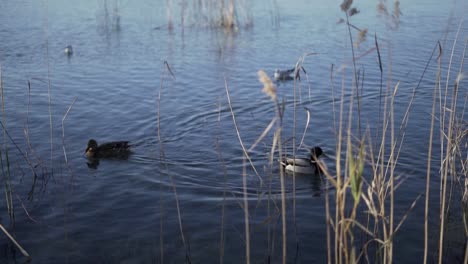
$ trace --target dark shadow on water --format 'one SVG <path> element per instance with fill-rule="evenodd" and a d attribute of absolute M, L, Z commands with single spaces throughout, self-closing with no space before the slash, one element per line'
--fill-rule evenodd
<path fill-rule="evenodd" d="M 98 169 L 99 163 L 100 165 L 100 160 L 119 160 L 124 161 L 128 160 L 132 153 L 130 152 L 126 153 L 122 153 L 121 155 L 115 157 L 109 158 L 88 158 L 86 163 L 89 169 Z"/>
<path fill-rule="evenodd" d="M 297 173 L 293 176 L 292 172 L 287 172 L 286 175 L 289 179 L 289 180 L 292 184 L 293 178 L 294 177 L 295 177 L 296 181 L 296 186 L 298 190 L 310 189 L 312 192 L 312 196 L 315 197 L 320 197 L 323 191 L 323 190 L 322 186 L 324 181 L 323 176 L 321 173 L 315 174 L 305 174 Z"/>

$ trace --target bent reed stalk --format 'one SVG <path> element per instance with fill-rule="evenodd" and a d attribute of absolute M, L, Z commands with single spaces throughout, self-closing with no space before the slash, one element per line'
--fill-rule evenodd
<path fill-rule="evenodd" d="M 158 92 L 157 103 L 157 138 L 159 142 L 160 150 L 160 164 L 163 168 L 161 171 L 161 176 L 168 175 L 173 190 L 176 207 L 179 230 L 181 238 L 185 251 L 185 260 L 187 263 L 191 263 L 190 247 L 185 235 L 182 221 L 182 217 L 179 198 L 176 185 L 172 174 L 170 173 L 165 154 L 164 147 L 161 130 L 161 102 L 163 87 L 163 81 L 167 73 L 174 81 L 176 78 L 168 62 L 164 60 L 163 67 L 160 82 L 160 87 Z M 162 213 L 161 216 L 160 223 L 161 227 L 160 231 L 161 251 L 161 263 L 164 259 L 163 240 L 163 231 L 162 224 L 163 226 Z M 160 197 L 160 203 L 161 209 L 163 206 L 162 197 Z"/>

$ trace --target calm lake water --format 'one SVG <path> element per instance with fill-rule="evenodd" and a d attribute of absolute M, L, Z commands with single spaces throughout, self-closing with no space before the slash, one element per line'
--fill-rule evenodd
<path fill-rule="evenodd" d="M 7 147 L 13 195 L 14 221 L 9 218 L 5 198 L 0 201 L 0 223 L 10 231 L 33 258 L 32 263 L 183 263 L 188 245 L 192 263 L 245 263 L 245 242 L 242 177 L 244 165 L 241 148 L 229 108 L 225 88 L 226 81 L 242 139 L 247 148 L 253 144 L 276 114 L 270 98 L 261 92 L 262 84 L 258 82 L 257 71 L 262 69 L 272 76 L 275 68 L 292 68 L 300 56 L 308 52 L 319 53 L 305 58 L 303 75 L 297 95 L 297 138 L 301 137 L 307 118 L 305 107 L 311 111 L 311 120 L 305 138 L 307 146 L 320 145 L 330 157 L 329 166 L 333 172 L 336 143 L 334 109 L 339 110 L 342 83 L 346 96 L 350 94 L 353 73 L 349 37 L 346 25 L 335 23 L 344 16 L 339 7 L 340 1 L 277 1 L 253 1 L 246 6 L 253 18 L 253 25 L 229 32 L 193 22 L 194 14 L 188 12 L 182 28 L 178 3 L 174 3 L 174 30 L 168 30 L 165 1 L 76 1 L 0 1 L 0 61 L 3 85 L 4 107 L 2 119 L 8 133 L 2 140 L 2 161 Z M 464 43 L 468 36 L 467 3 L 456 1 L 402 1 L 400 22 L 397 28 L 376 11 L 377 0 L 358 2 L 359 15 L 351 17 L 351 23 L 360 28 L 369 28 L 367 38 L 355 51 L 357 57 L 371 51 L 357 61 L 357 68 L 365 72 L 361 97 L 361 121 L 364 133 L 367 126 L 374 134 L 379 122 L 380 74 L 373 36 L 377 33 L 384 66 L 384 85 L 400 82 L 395 101 L 395 123 L 399 125 L 428 62 L 429 66 L 416 92 L 396 171 L 405 181 L 399 188 L 396 198 L 395 219 L 399 222 L 414 200 L 424 192 L 433 92 L 437 69 L 436 56 L 430 55 L 439 40 L 443 48 L 443 84 L 446 80 L 448 62 L 459 24 L 460 31 L 449 81 L 453 84 L 462 61 Z M 250 154 L 259 176 L 247 165 L 247 188 L 250 217 L 251 260 L 255 263 L 281 261 L 280 179 L 277 165 L 271 173 L 267 162 L 274 136 L 270 133 Z M 294 198 L 292 177 L 286 177 L 288 216 L 288 263 L 322 263 L 326 262 L 326 243 L 324 183 L 319 177 L 296 177 Z M 420 263 L 423 256 L 423 239 L 424 199 L 420 199 L 396 236 L 394 247 L 395 263 Z M 134 144 L 134 152 L 128 160 L 101 160 L 97 168 L 89 168 L 83 152 L 90 137 L 98 141 L 129 140 Z M 294 81 L 277 83 L 278 97 L 286 103 L 282 140 L 293 138 Z M 434 145 L 434 163 L 431 222 L 437 231 L 439 200 L 438 194 L 439 135 L 436 131 Z M 2 233 L 0 241 L 0 263 L 22 263 L 24 258 Z M 455 225 L 449 234 L 452 261 L 460 260 L 464 247 L 461 226 Z M 467 96 L 466 82 L 460 84 L 460 116 Z M 435 232 L 431 237 L 431 251 L 435 253 L 438 236 Z M 68 57 L 63 53 L 66 45 L 72 45 L 75 53 Z M 335 78 L 330 82 L 330 71 L 333 64 Z M 163 61 L 168 63 L 175 78 L 170 75 Z M 296 207 L 295 223 L 293 217 L 293 199 Z M 1 182 L 8 182 L 5 171 Z"/>

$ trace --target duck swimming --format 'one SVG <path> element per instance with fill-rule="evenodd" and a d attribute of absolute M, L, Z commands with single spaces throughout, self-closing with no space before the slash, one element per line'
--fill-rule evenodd
<path fill-rule="evenodd" d="M 67 56 L 71 56 L 73 53 L 73 47 L 70 45 L 69 45 L 65 47 L 64 52 Z"/>
<path fill-rule="evenodd" d="M 319 164 L 320 163 L 322 167 L 326 168 L 326 164 L 318 158 L 324 153 L 320 147 L 316 146 L 310 150 L 310 158 L 290 158 L 280 163 L 285 167 L 286 172 L 292 173 L 292 172 L 304 174 L 319 174 L 323 172 Z"/>
<path fill-rule="evenodd" d="M 280 81 L 289 80 L 293 80 L 295 79 L 300 80 L 300 74 L 301 70 L 306 74 L 305 68 L 301 66 L 297 66 L 291 69 L 283 70 L 276 69 L 274 73 L 274 79 L 277 81 L 282 80 Z"/>
<path fill-rule="evenodd" d="M 293 69 L 282 70 L 276 69 L 274 73 L 274 79 L 277 80 L 293 80 L 293 77 L 291 75 L 294 73 L 295 69 L 296 68 L 291 68 Z"/>
<path fill-rule="evenodd" d="M 119 141 L 106 143 L 99 145 L 95 139 L 89 139 L 87 147 L 85 151 L 86 156 L 90 159 L 109 158 L 128 158 L 131 152 L 130 149 L 131 146 L 128 141 Z"/>

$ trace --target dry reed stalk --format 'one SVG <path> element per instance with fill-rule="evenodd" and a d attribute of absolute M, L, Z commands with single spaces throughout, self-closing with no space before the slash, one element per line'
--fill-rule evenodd
<path fill-rule="evenodd" d="M 276 124 L 277 120 L 276 118 L 273 118 L 268 125 L 264 130 L 262 133 L 252 145 L 248 150 L 250 152 L 259 144 L 268 133 L 273 127 Z"/>
<path fill-rule="evenodd" d="M 359 84 L 359 80 L 357 70 L 355 53 L 354 49 L 353 40 L 351 32 L 351 26 L 350 26 L 348 13 L 345 12 L 346 16 L 346 21 L 347 21 L 350 44 L 352 58 L 353 68 L 353 80 L 354 78 L 353 87 L 353 93 L 355 90 L 356 94 L 356 97 L 359 98 L 359 88 L 358 90 Z M 344 4 L 347 10 L 352 3 L 352 1 L 344 1 L 343 5 Z M 359 120 L 358 132 L 360 137 L 361 130 L 360 126 L 360 122 Z M 342 5 L 342 9 L 344 8 Z M 351 107 L 352 103 L 350 103 Z M 359 100 L 358 103 L 359 105 Z M 358 117 L 360 116 L 359 114 Z"/>
<path fill-rule="evenodd" d="M 428 259 L 428 254 L 429 232 L 429 220 L 428 222 L 429 214 L 429 209 L 430 187 L 431 169 L 432 151 L 434 131 L 435 119 L 435 115 L 437 92 L 437 88 L 440 84 L 441 64 L 441 52 L 440 43 L 438 43 L 439 51 L 440 52 L 437 58 L 438 64 L 437 62 L 438 68 L 436 74 L 436 79 L 434 87 L 431 117 L 431 128 L 429 136 L 428 154 L 426 171 L 426 187 L 425 194 L 426 200 L 425 198 L 424 229 L 424 259 L 423 263 L 427 263 Z"/>
<path fill-rule="evenodd" d="M 292 157 L 296 159 L 296 136 L 297 114 L 297 93 L 299 71 L 301 70 L 303 61 L 304 61 L 306 55 L 303 55 L 296 63 L 294 72 L 293 107 L 293 112 L 292 143 L 293 148 L 292 153 Z M 294 230 L 296 234 L 296 241 L 297 239 L 296 211 L 296 173 L 293 169 L 293 184 L 292 188 L 293 210 L 293 216 Z M 283 250 L 283 263 L 286 263 L 286 251 L 285 244 L 283 244 L 284 249 Z M 285 201 L 285 196 L 282 195 L 282 203 L 284 203 L 284 211 L 285 209 Z M 286 233 L 286 226 L 284 223 L 284 233 Z M 282 177 L 281 180 L 283 185 L 284 177 Z M 302 97 L 300 95 L 300 101 L 302 101 Z M 285 238 L 287 234 L 283 234 Z M 301 95 L 301 93 L 298 94 Z M 282 191 L 283 193 L 283 188 Z"/>
<path fill-rule="evenodd" d="M 0 228 L 5 234 L 14 244 L 27 259 L 27 262 L 31 261 L 32 259 L 31 257 L 26 250 L 24 250 L 21 246 L 9 233 L 3 226 L 3 225 L 0 224 Z"/>
<path fill-rule="evenodd" d="M 182 29 L 182 35 L 184 32 L 184 28 L 188 23 L 185 21 L 189 21 L 193 24 L 214 29 L 224 29 L 225 33 L 231 33 L 237 31 L 240 26 L 248 28 L 253 26 L 253 21 L 252 14 L 249 8 L 248 1 L 242 0 L 238 1 L 232 0 L 218 0 L 220 1 L 206 0 L 192 1 L 192 4 L 188 4 L 186 0 L 180 0 L 180 18 Z M 169 30 L 173 29 L 173 0 L 166 0 L 166 10 Z"/>
<path fill-rule="evenodd" d="M 50 167 L 52 170 L 53 164 L 53 128 L 52 109 L 51 88 L 50 71 L 49 50 L 49 39 L 48 32 L 49 28 L 48 21 L 48 17 L 47 15 L 43 18 L 45 19 L 44 31 L 46 44 L 45 42 L 46 53 L 47 73 L 47 80 L 48 102 L 49 121 L 50 143 Z M 46 14 L 49 14 L 48 13 L 48 3 L 45 4 L 46 10 Z"/>
<path fill-rule="evenodd" d="M 243 177 L 242 175 L 243 183 L 243 201 L 245 233 L 245 238 L 246 246 L 245 250 L 246 256 L 246 262 L 250 264 L 250 243 L 249 216 L 248 199 L 247 188 L 247 184 L 246 177 L 247 179 L 247 174 L 245 170 L 245 160 L 247 159 L 257 175 L 261 179 L 255 168 L 243 143 L 237 123 L 236 118 L 232 106 L 226 78 L 225 79 L 225 89 L 231 114 L 234 124 L 239 142 L 243 150 Z"/>
<path fill-rule="evenodd" d="M 184 34 L 185 22 L 185 18 L 186 8 L 188 4 L 187 4 L 186 0 L 181 0 L 179 4 L 180 6 L 180 17 L 181 23 L 182 35 Z"/>
<path fill-rule="evenodd" d="M 377 49 L 377 54 L 379 65 L 380 78 L 379 93 L 379 103 L 378 120 L 377 124 L 376 135 L 375 140 L 377 144 L 378 141 L 378 134 L 380 130 L 381 123 L 382 99 L 383 79 L 383 69 L 380 51 L 379 45 L 378 43 L 376 33 L 374 36 L 376 51 Z"/>
<path fill-rule="evenodd" d="M 387 189 L 386 185 L 387 179 L 387 174 L 385 161 L 386 153 L 386 141 L 388 129 L 389 117 L 390 113 L 388 113 L 389 106 L 389 100 L 393 100 L 391 98 L 392 93 L 390 87 L 391 77 L 387 82 L 387 89 L 385 90 L 382 123 L 382 132 L 379 149 L 376 162 L 377 165 L 373 173 L 374 173 L 373 183 L 378 187 L 376 194 L 377 196 L 377 204 L 378 208 L 375 209 L 378 217 L 375 218 L 377 222 L 375 224 L 377 230 L 381 230 L 379 228 L 381 225 L 382 235 L 384 240 L 387 241 L 388 236 L 386 224 L 384 220 L 386 216 L 385 212 L 385 202 L 387 195 Z M 382 260 L 386 264 L 387 256 L 386 251 L 386 247 L 383 247 L 383 255 Z M 391 76 L 392 68 L 392 64 L 389 64 L 388 71 L 388 75 Z M 388 57 L 391 58 L 392 52 L 390 44 L 389 46 L 388 53 L 389 53 Z M 380 248 L 377 253 L 380 257 Z M 384 219 L 381 222 L 380 219 Z"/>
<path fill-rule="evenodd" d="M 162 188 L 162 184 L 160 184 L 160 188 L 159 190 L 160 194 L 159 201 L 160 217 L 159 221 L 160 223 L 159 227 L 160 227 L 159 233 L 159 237 L 160 249 L 159 247 L 160 253 L 160 263 L 164 263 L 164 231 L 163 233 L 164 227 L 163 217 L 164 211 L 164 206 L 162 194 L 163 193 Z"/>
<path fill-rule="evenodd" d="M 253 18 L 252 13 L 248 7 L 248 2 L 250 1 L 244 0 L 240 0 L 242 1 L 237 1 L 237 8 L 238 6 L 237 13 L 242 17 L 244 17 L 244 22 L 243 24 L 246 28 L 254 26 L 253 25 Z"/>
<path fill-rule="evenodd" d="M 431 61 L 434 55 L 437 48 L 437 44 L 433 50 L 430 57 L 426 63 L 425 67 L 422 73 L 417 85 L 413 88 L 412 94 L 410 98 L 410 101 L 405 112 L 404 116 L 399 128 L 399 133 L 396 142 L 400 142 L 397 153 L 397 158 L 395 159 L 398 159 L 399 155 L 401 152 L 402 143 L 403 143 L 405 137 L 406 129 L 408 123 L 411 110 L 418 90 L 427 71 L 429 67 Z"/>
<path fill-rule="evenodd" d="M 251 248 L 250 243 L 250 227 L 248 201 L 247 174 L 246 167 L 246 157 L 244 154 L 243 158 L 243 162 L 242 167 L 243 168 L 242 173 L 243 195 L 243 206 L 244 216 L 245 226 L 244 224 L 245 232 L 245 241 L 246 243 L 245 250 L 246 264 L 250 264 L 250 257 L 251 259 L 250 252 Z"/>
<path fill-rule="evenodd" d="M 331 248 L 331 227 L 330 227 L 332 219 L 330 215 L 330 204 L 329 200 L 328 185 L 325 189 L 325 209 L 326 229 L 326 234 L 327 254 L 327 263 L 330 264 L 332 263 Z"/>
<path fill-rule="evenodd" d="M 164 241 L 163 224 L 164 226 L 163 217 L 163 211 L 164 207 L 162 193 L 163 193 L 162 189 L 162 185 L 160 185 L 160 239 L 160 259 L 161 263 L 164 263 Z M 158 92 L 157 105 L 157 134 L 158 140 L 160 143 L 160 158 L 164 155 L 163 151 L 162 147 L 163 148 L 160 130 L 160 111 L 161 95 L 161 91 L 163 87 L 163 79 L 165 75 L 163 74 L 161 75 L 160 84 L 160 88 Z M 166 69 L 168 68 L 166 67 L 162 67 Z M 162 71 L 164 74 L 164 69 Z"/>
<path fill-rule="evenodd" d="M 341 160 L 342 136 L 342 130 L 344 107 L 344 77 L 342 80 L 342 85 L 340 105 L 340 112 L 339 121 L 338 136 L 337 141 L 338 141 L 336 153 L 337 153 L 335 167 L 336 165 L 336 181 L 334 185 L 336 189 L 335 202 L 335 214 L 334 219 L 335 235 L 334 239 L 335 257 L 335 263 L 342 263 L 342 254 L 340 249 L 342 248 L 341 240 L 340 213 L 341 202 L 342 184 Z"/>
<path fill-rule="evenodd" d="M 276 124 L 276 129 L 274 134 L 272 147 L 270 152 L 271 154 L 269 163 L 273 165 L 273 155 L 277 146 L 278 150 L 278 155 L 280 159 L 283 157 L 282 148 L 281 132 L 282 130 L 282 120 L 284 105 L 281 107 L 277 100 L 277 96 L 276 87 L 266 73 L 262 70 L 258 71 L 259 80 L 263 85 L 262 92 L 269 96 L 274 103 L 276 115 L 272 120 L 262 135 L 269 131 L 274 124 Z M 286 211 L 286 196 L 285 179 L 284 171 L 280 164 L 278 164 L 280 171 L 281 200 L 282 234 L 282 263 L 287 263 L 287 234 Z M 275 248 L 272 244 L 271 249 Z M 271 187 L 269 192 L 271 193 Z"/>
<path fill-rule="evenodd" d="M 281 199 L 281 204 L 282 230 L 282 262 L 283 264 L 287 263 L 287 235 L 286 212 L 286 201 L 285 178 L 284 171 L 279 164 L 280 168 L 280 177 Z M 278 126 L 275 132 L 274 137 L 272 149 L 274 150 L 274 147 L 277 146 L 278 150 L 278 155 L 280 158 L 283 157 L 282 148 L 282 142 L 281 137 L 282 127 Z M 278 113 L 280 112 L 278 108 Z"/>
<path fill-rule="evenodd" d="M 443 259 L 443 246 L 444 236 L 445 222 L 446 198 L 448 174 L 448 168 L 449 162 L 446 160 L 441 160 L 441 175 L 443 179 L 441 202 L 440 217 L 439 249 L 439 263 L 442 263 Z M 447 105 L 447 101 L 451 68 L 452 68 L 453 59 L 455 48 L 459 35 L 463 21 L 460 21 L 452 47 L 447 72 L 445 90 L 444 103 L 440 113 L 441 113 L 441 131 L 445 131 L 445 122 Z M 449 115 L 449 119 L 448 130 L 447 134 L 441 133 L 441 157 L 449 157 L 450 153 L 452 149 L 452 124 L 454 117 L 454 113 L 456 109 L 451 108 Z M 452 107 L 456 106 L 455 105 L 456 98 L 452 98 Z M 444 138 L 447 143 L 446 149 L 444 154 Z"/>
<path fill-rule="evenodd" d="M 236 119 L 235 114 L 232 107 L 231 100 L 227 84 L 227 82 L 226 78 L 224 79 L 225 83 L 225 89 L 228 101 L 228 105 L 229 105 L 234 124 L 239 142 L 242 148 L 244 154 L 249 162 L 250 165 L 253 170 L 260 181 L 262 186 L 263 184 L 263 180 L 260 176 L 253 163 L 251 159 L 247 149 L 246 149 L 241 137 L 239 128 Z"/>
<path fill-rule="evenodd" d="M 399 87 L 400 81 L 395 86 L 393 94 L 391 98 L 390 111 L 390 141 L 391 147 L 389 160 L 390 166 L 390 173 L 389 177 L 390 189 L 390 209 L 389 216 L 388 233 L 386 238 L 385 236 L 385 249 L 384 256 L 386 256 L 385 261 L 388 263 L 393 263 L 393 247 L 394 225 L 394 212 L 395 204 L 394 206 L 395 182 L 395 177 L 394 173 L 396 164 L 395 151 L 396 142 L 395 137 L 395 130 L 394 107 L 394 100 Z M 413 95 L 412 99 L 415 97 Z"/>
<path fill-rule="evenodd" d="M 306 123 L 304 129 L 304 131 L 302 135 L 300 143 L 298 147 L 298 149 L 302 149 L 301 148 L 304 143 L 305 136 L 309 125 L 310 123 L 310 110 L 307 108 L 305 108 L 307 115 Z"/>
<path fill-rule="evenodd" d="M 327 259 L 328 264 L 331 264 L 332 260 L 331 245 L 331 229 L 333 229 L 333 225 L 332 218 L 330 212 L 330 204 L 329 200 L 328 185 L 325 189 L 325 210 L 326 226 L 327 248 Z M 333 109 L 333 125 L 334 131 L 337 131 L 336 126 L 335 96 L 334 91 L 334 76 L 333 74 L 334 70 L 334 66 L 332 63 L 330 70 L 330 77 L 331 89 Z M 327 178 L 329 178 L 327 175 L 328 171 L 325 173 Z M 335 258 L 335 263 L 337 263 L 337 258 Z M 335 250 L 335 257 L 337 256 Z M 336 187 L 336 182 L 334 186 Z M 337 175 L 339 175 L 338 172 Z"/>
<path fill-rule="evenodd" d="M 38 221 L 32 217 L 29 213 L 29 212 L 25 206 L 22 200 L 19 195 L 16 194 L 16 197 L 20 204 L 23 209 L 23 210 L 28 218 L 29 219 L 33 222 L 35 223 L 39 223 L 39 221 Z"/>
<path fill-rule="evenodd" d="M 305 53 L 300 56 L 296 62 L 294 69 L 294 86 L 298 85 L 299 87 L 299 100 L 302 104 L 302 88 L 299 82 L 296 82 L 301 79 L 300 77 L 300 73 L 301 71 L 305 74 L 306 78 L 306 83 L 308 84 L 309 100 L 313 100 L 311 98 L 311 87 L 309 77 L 303 66 L 304 63 L 306 58 L 310 56 L 317 55 L 320 53 L 310 52 L 309 53 Z"/>
<path fill-rule="evenodd" d="M 219 160 L 223 170 L 224 180 L 223 193 L 223 197 L 221 213 L 221 221 L 220 244 L 220 254 L 219 263 L 223 263 L 224 262 L 224 258 L 225 236 L 224 230 L 225 220 L 225 213 L 227 186 L 227 169 L 225 161 L 222 155 L 221 148 L 219 140 L 219 137 L 216 138 L 215 148 L 218 156 L 218 160 Z M 221 103 L 218 99 L 218 129 L 220 132 L 221 110 Z"/>
<path fill-rule="evenodd" d="M 67 110 L 62 119 L 62 146 L 64 154 L 65 162 L 68 166 L 68 160 L 65 147 L 65 128 L 64 123 L 67 116 L 74 104 L 77 98 L 78 97 L 75 97 L 70 105 Z"/>
<path fill-rule="evenodd" d="M 179 199 L 176 186 L 172 175 L 169 171 L 168 165 L 165 161 L 165 157 L 164 144 L 162 138 L 161 132 L 160 115 L 160 109 L 161 101 L 163 86 L 163 80 L 165 75 L 163 74 L 160 81 L 160 87 L 157 100 L 158 105 L 157 112 L 157 133 L 158 139 L 160 146 L 160 159 L 164 169 L 162 172 L 169 176 L 170 181 L 174 195 L 176 206 L 178 220 L 179 230 L 181 237 L 183 245 L 184 245 L 186 261 L 190 263 L 191 262 L 190 249 L 185 237 L 182 220 Z M 175 81 L 175 76 L 172 71 L 167 61 L 164 61 L 164 67 Z M 163 260 L 163 255 L 161 255 L 161 260 Z M 162 205 L 162 196 L 160 199 Z M 161 233 L 160 238 L 164 235 Z M 162 244 L 160 249 L 163 250 Z M 161 226 L 162 224 L 162 216 L 161 218 Z M 162 233 L 162 226 L 161 231 Z"/>
<path fill-rule="evenodd" d="M 1 73 L 1 64 L 0 66 L 0 93 L 2 105 L 1 104 L 2 117 L 2 121 L 0 121 L 0 125 L 3 131 L 3 145 L 5 148 L 5 152 L 7 172 L 6 173 L 8 177 L 7 182 L 7 207 L 11 218 L 13 215 L 13 207 L 12 191 L 10 173 L 10 168 L 8 151 L 7 144 L 7 137 L 18 151 L 23 158 L 27 163 L 32 172 L 34 177 L 34 182 L 37 177 L 36 170 L 35 172 L 35 167 L 25 153 L 21 149 L 11 136 L 8 131 L 5 125 L 6 122 L 4 94 L 2 78 Z M 2 154 L 3 154 L 0 150 L 0 161 L 2 169 L 3 174 L 5 174 Z"/>
<path fill-rule="evenodd" d="M 354 93 L 356 97 L 358 109 L 358 133 L 361 134 L 360 109 L 359 77 L 356 65 L 356 61 L 348 14 L 347 15 L 348 32 L 351 45 L 353 68 L 353 91 L 350 100 L 348 113 L 347 142 L 347 153 L 345 157 L 345 163 L 344 178 L 342 178 L 341 165 L 340 167 L 341 157 L 343 125 L 343 104 L 344 98 L 342 98 L 340 107 L 340 118 L 338 131 L 337 160 L 336 162 L 337 172 L 336 182 L 330 181 L 336 186 L 335 215 L 335 263 L 353 263 L 363 256 L 363 251 L 356 257 L 354 242 L 353 227 L 356 226 L 364 228 L 356 219 L 357 208 L 361 195 L 361 183 L 362 171 L 364 159 L 363 153 L 364 149 L 364 142 L 361 136 L 361 145 L 359 148 L 360 155 L 358 160 L 353 159 L 351 137 L 352 119 L 354 100 Z M 395 188 L 394 176 L 395 144 L 393 109 L 393 99 L 398 88 L 398 84 L 394 90 L 391 98 L 389 120 L 386 115 L 387 101 L 385 99 L 384 114 L 384 121 L 385 125 L 381 128 L 383 133 L 379 155 L 380 166 L 373 165 L 374 171 L 374 179 L 375 185 L 389 188 L 390 198 L 390 210 L 389 214 L 390 220 L 389 227 L 382 221 L 383 235 L 384 240 L 380 240 L 384 248 L 382 261 L 385 263 L 392 262 L 392 244 L 390 239 L 393 234 L 393 218 L 394 204 L 393 196 Z M 375 224 L 380 223 L 379 215 L 385 218 L 384 203 L 387 192 L 378 191 L 376 194 L 379 200 L 380 213 L 379 214 L 372 199 L 374 195 L 372 189 L 368 187 L 368 198 L 364 199 L 370 210 L 374 216 Z M 390 160 L 386 163 L 391 164 L 390 178 L 386 184 L 384 170 L 389 167 L 384 166 L 385 154 L 384 148 L 386 136 L 384 134 L 390 124 L 391 149 Z M 354 198 L 354 204 L 353 209 L 349 217 L 345 215 L 346 197 L 346 188 L 351 187 Z M 376 37 L 375 38 L 376 47 L 380 64 L 381 76 L 382 82 L 382 65 L 380 57 L 380 52 Z M 342 10 L 345 11 L 349 9 L 352 1 L 345 1 L 342 5 Z M 377 241 L 373 233 L 367 230 L 367 235 L 371 235 Z M 381 102 L 379 105 L 379 120 L 382 106 Z M 344 96 L 344 84 L 342 84 L 342 97 Z M 362 88 L 364 83 L 362 77 L 361 82 Z M 380 167 L 380 173 L 378 173 L 377 167 Z M 374 225 L 374 233 L 376 225 Z"/>
<path fill-rule="evenodd" d="M 235 15 L 234 0 L 230 0 L 227 8 L 223 10 L 222 26 L 226 29 L 230 29 L 234 28 L 235 24 Z"/>
<path fill-rule="evenodd" d="M 5 176 L 6 173 L 5 187 L 4 185 L 5 190 L 6 202 L 7 209 L 10 220 L 14 219 L 13 191 L 12 188 L 11 181 L 10 166 L 9 157 L 8 153 L 7 140 L 6 140 L 9 135 L 4 124 L 6 124 L 5 106 L 4 95 L 2 71 L 1 64 L 0 66 L 0 86 L 1 100 L 2 104 L 1 106 L 2 116 L 2 120 L 1 124 L 3 129 L 3 145 L 5 154 L 7 171 L 5 172 L 4 168 L 3 157 L 2 152 L 0 152 L 0 159 L 2 170 L 2 174 Z"/>
<path fill-rule="evenodd" d="M 29 117 L 31 101 L 31 83 L 28 79 L 28 100 L 26 112 L 26 118 L 24 131 L 26 142 L 28 146 L 29 150 L 34 157 L 38 160 L 38 163 L 43 163 L 38 156 L 32 146 L 31 139 L 30 141 L 29 126 Z M 33 175 L 37 175 L 33 166 L 31 166 L 31 168 L 33 171 Z M 28 158 L 28 163 L 32 164 L 29 160 Z"/>
<path fill-rule="evenodd" d="M 351 95 L 349 99 L 348 122 L 346 130 L 347 146 L 347 154 L 345 157 L 344 181 L 342 183 L 338 181 L 336 210 L 340 213 L 336 219 L 336 226 L 340 241 L 340 259 L 343 255 L 345 263 L 354 262 L 355 257 L 351 232 L 349 232 L 350 226 L 345 220 L 347 217 L 345 213 L 346 199 L 346 190 L 349 184 L 351 169 L 350 159 L 352 154 L 351 149 L 351 137 L 352 119 L 354 100 L 354 94 L 358 87 L 357 71 L 356 71 L 354 51 L 352 43 L 352 39 L 349 26 L 348 29 L 351 42 L 354 78 Z M 340 146 L 342 141 L 341 132 L 342 128 L 341 125 L 342 121 L 340 119 L 340 135 L 338 139 Z M 343 105 L 344 99 L 344 83 L 343 85 L 342 97 L 341 101 Z M 340 174 L 337 169 L 337 179 L 341 179 Z M 340 111 L 341 119 L 343 112 L 343 107 Z M 341 151 L 337 152 L 337 156 L 341 156 Z M 348 247 L 348 241 L 350 245 Z"/>
<path fill-rule="evenodd" d="M 383 132 L 385 132 L 389 122 L 390 124 L 390 145 L 391 145 L 389 161 L 386 166 L 389 169 L 385 172 L 381 171 L 382 175 L 378 177 L 380 182 L 376 185 L 383 186 L 389 184 L 388 194 L 390 198 L 390 220 L 388 228 L 383 222 L 384 239 L 385 243 L 384 258 L 385 261 L 391 262 L 393 258 L 393 254 L 392 250 L 393 244 L 390 239 L 394 236 L 394 234 L 406 218 L 406 214 L 395 229 L 393 229 L 394 202 L 393 202 L 395 190 L 396 189 L 394 171 L 397 163 L 401 148 L 404 139 L 405 131 L 409 118 L 409 113 L 415 97 L 416 91 L 419 86 L 419 84 L 415 87 L 403 119 L 399 128 L 399 134 L 397 138 L 395 138 L 394 117 L 394 99 L 398 89 L 398 83 L 397 83 L 390 98 L 390 110 L 388 114 L 389 120 L 384 117 L 384 123 Z M 384 192 L 377 192 L 381 194 L 379 200 L 380 200 L 381 208 L 384 208 L 383 202 L 386 200 L 387 194 Z M 379 159 L 383 162 L 385 155 L 379 155 Z M 427 69 L 428 65 L 427 63 L 421 78 L 422 79 Z M 389 181 L 385 180 L 387 173 L 389 173 Z M 384 141 L 386 136 L 382 136 L 382 144 Z M 432 59 L 434 52 L 433 52 L 428 62 Z M 368 205 L 370 200 L 365 200 Z M 374 168 L 374 174 L 378 173 Z M 380 151 L 381 154 L 385 151 Z M 417 199 L 413 202 L 415 203 Z"/>
<path fill-rule="evenodd" d="M 332 105 L 333 123 L 333 131 L 337 132 L 336 125 L 336 114 L 335 103 L 336 105 L 335 96 L 335 92 L 334 77 L 333 72 L 334 74 L 334 64 L 331 64 L 330 69 L 330 83 L 331 87 Z"/>
<path fill-rule="evenodd" d="M 173 30 L 173 26 L 172 9 L 172 0 L 166 0 L 166 10 L 168 22 L 168 30 L 171 31 Z"/>

